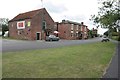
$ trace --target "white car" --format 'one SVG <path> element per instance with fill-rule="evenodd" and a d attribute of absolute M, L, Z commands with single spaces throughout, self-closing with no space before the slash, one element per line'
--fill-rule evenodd
<path fill-rule="evenodd" d="M 60 38 L 55 36 L 56 35 L 50 35 L 46 37 L 46 41 L 59 41 Z"/>

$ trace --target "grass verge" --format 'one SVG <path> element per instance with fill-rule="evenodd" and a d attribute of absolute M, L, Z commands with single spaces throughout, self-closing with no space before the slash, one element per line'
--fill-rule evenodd
<path fill-rule="evenodd" d="M 2 63 L 3 61 L 3 69 L 2 67 L 3 73 L 3 78 L 100 78 L 102 75 L 110 60 L 113 55 L 115 48 L 115 44 L 108 42 L 104 43 L 98 42 L 96 43 L 89 44 L 85 44 L 74 46 L 64 47 L 51 49 L 35 50 L 26 51 L 18 52 L 13 52 L 3 53 L 2 58 L 3 58 Z"/>

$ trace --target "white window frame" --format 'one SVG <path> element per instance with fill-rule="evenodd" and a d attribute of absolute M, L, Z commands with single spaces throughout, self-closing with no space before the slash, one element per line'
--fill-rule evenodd
<path fill-rule="evenodd" d="M 87 31 L 86 25 L 85 27 L 85 31 Z"/>
<path fill-rule="evenodd" d="M 71 24 L 71 30 L 73 30 L 74 26 L 74 24 Z"/>
<path fill-rule="evenodd" d="M 71 37 L 74 37 L 74 33 L 71 33 Z"/>
<path fill-rule="evenodd" d="M 46 25 L 46 21 L 43 21 L 42 25 L 42 27 L 44 22 L 45 24 L 45 30 L 47 28 Z"/>
<path fill-rule="evenodd" d="M 82 32 L 82 26 L 80 26 L 81 30 Z"/>
<path fill-rule="evenodd" d="M 78 30 L 76 33 L 76 37 L 78 37 Z"/>
<path fill-rule="evenodd" d="M 72 30 L 71 33 L 74 33 Z"/>
<path fill-rule="evenodd" d="M 77 25 L 76 28 L 76 30 L 78 30 L 78 26 L 80 25 Z"/>
<path fill-rule="evenodd" d="M 31 25 L 31 21 L 28 21 L 27 23 L 27 27 L 30 27 Z"/>

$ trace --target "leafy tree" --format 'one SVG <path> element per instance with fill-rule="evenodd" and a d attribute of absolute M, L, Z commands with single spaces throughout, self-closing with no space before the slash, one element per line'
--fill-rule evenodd
<path fill-rule="evenodd" d="M 118 1 L 116 0 L 99 0 L 99 4 L 101 5 L 99 8 L 98 14 L 96 15 L 92 15 L 91 19 L 89 20 L 91 20 L 95 23 L 97 27 L 101 26 L 103 28 L 108 28 L 109 30 L 110 31 L 111 31 L 116 28 L 116 30 L 119 26 L 120 28 L 120 26 L 115 23 L 119 20 L 120 20 L 120 15 L 119 17 L 120 11 L 120 7 L 119 9 L 120 6 L 118 5 L 120 2 L 119 0 Z M 109 34 L 110 36 L 110 32 L 108 32 Z M 120 35 L 119 36 L 120 38 Z"/>
<path fill-rule="evenodd" d="M 9 30 L 8 25 L 8 23 L 9 19 L 7 18 L 0 18 L 0 27 L 2 27 L 2 36 L 6 33 L 4 32 Z"/>

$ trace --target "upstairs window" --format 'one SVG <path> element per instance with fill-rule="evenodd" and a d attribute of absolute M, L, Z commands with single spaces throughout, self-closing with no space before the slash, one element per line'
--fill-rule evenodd
<path fill-rule="evenodd" d="M 73 30 L 74 26 L 74 24 L 71 24 L 71 30 Z"/>
<path fill-rule="evenodd" d="M 46 28 L 46 21 L 43 21 L 42 26 L 42 30 L 45 30 Z"/>
<path fill-rule="evenodd" d="M 27 22 L 27 26 L 30 27 L 31 26 L 31 22 L 29 22 L 31 21 Z"/>
<path fill-rule="evenodd" d="M 76 27 L 76 30 L 78 30 L 78 24 Z"/>
<path fill-rule="evenodd" d="M 82 26 L 80 27 L 81 29 L 82 32 Z"/>

